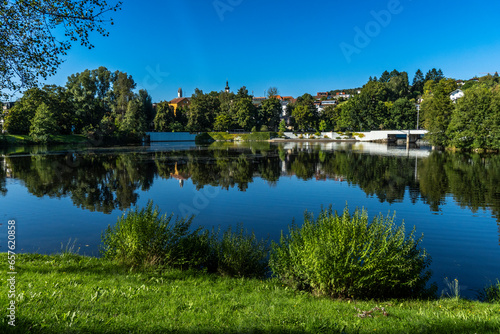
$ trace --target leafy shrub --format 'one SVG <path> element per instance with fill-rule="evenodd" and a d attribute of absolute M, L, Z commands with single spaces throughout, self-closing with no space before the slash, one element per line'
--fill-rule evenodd
<path fill-rule="evenodd" d="M 302 134 L 301 133 L 298 137 L 299 139 L 303 139 L 304 138 Z"/>
<path fill-rule="evenodd" d="M 252 127 L 251 131 L 252 133 L 257 132 L 257 127 L 255 126 L 253 127 Z"/>
<path fill-rule="evenodd" d="M 435 295 L 436 286 L 432 285 L 430 289 L 426 289 L 426 283 L 430 278 L 432 272 L 424 270 L 430 265 L 431 260 L 425 251 L 418 248 L 421 238 L 414 240 L 415 229 L 406 237 L 404 225 L 396 226 L 391 218 L 385 218 L 381 215 L 374 218 L 373 222 L 369 223 L 366 211 L 356 210 L 351 217 L 347 206 L 341 216 L 332 212 L 331 206 L 329 210 L 322 210 L 316 221 L 312 215 L 306 212 L 303 227 L 290 226 L 288 236 L 282 236 L 279 244 L 271 243 L 270 267 L 274 274 L 290 287 L 310 291 L 315 294 L 344 298 L 348 297 L 361 298 L 392 298 L 419 297 Z"/>
<path fill-rule="evenodd" d="M 315 136 L 314 135 L 310 135 L 309 139 L 315 139 Z"/>
<path fill-rule="evenodd" d="M 105 258 L 112 259 L 124 264 L 134 267 L 144 267 L 158 265 L 164 265 L 178 267 L 193 267 L 198 266 L 204 262 L 208 247 L 201 237 L 201 228 L 191 231 L 192 218 L 177 219 L 171 224 L 172 216 L 161 215 L 158 207 L 153 207 L 153 202 L 149 201 L 146 207 L 141 209 L 130 210 L 122 215 L 114 226 L 108 226 L 102 236 L 102 243 L 101 252 Z"/>
<path fill-rule="evenodd" d="M 323 138 L 325 139 L 329 139 L 329 136 L 325 135 L 324 136 Z"/>
<path fill-rule="evenodd" d="M 207 231 L 200 227 L 191 231 L 192 218 L 186 219 L 177 219 L 172 223 L 172 216 L 161 215 L 158 207 L 153 207 L 153 202 L 149 201 L 145 208 L 130 210 L 119 218 L 115 226 L 108 226 L 102 237 L 101 252 L 105 258 L 115 260 L 128 266 L 143 268 L 158 266 L 167 266 L 185 269 L 190 268 L 205 269 L 211 272 L 217 272 L 223 275 L 239 277 L 263 277 L 267 272 L 268 268 L 267 261 L 269 249 L 267 241 L 257 239 L 254 233 L 248 234 L 240 225 L 234 233 L 230 227 L 220 236 L 220 230 Z"/>
<path fill-rule="evenodd" d="M 342 138 L 338 136 L 336 138 L 337 140 L 341 140 Z"/>
<path fill-rule="evenodd" d="M 268 270 L 268 265 L 267 261 L 269 250 L 268 241 L 258 240 L 253 231 L 250 235 L 244 230 L 242 225 L 238 225 L 237 229 L 233 232 L 230 226 L 220 237 L 220 230 L 213 231 L 209 237 L 211 255 L 209 271 L 216 271 L 222 275 L 236 277 L 264 277 Z"/>
<path fill-rule="evenodd" d="M 321 136 L 321 133 L 318 131 L 314 134 L 319 137 Z"/>
<path fill-rule="evenodd" d="M 500 303 L 500 280 L 496 280 L 498 281 L 494 284 L 491 284 L 488 286 L 479 291 L 478 295 L 478 299 L 481 301 L 491 303 Z"/>
<path fill-rule="evenodd" d="M 261 132 L 268 132 L 269 131 L 267 125 L 262 125 L 260 129 Z"/>

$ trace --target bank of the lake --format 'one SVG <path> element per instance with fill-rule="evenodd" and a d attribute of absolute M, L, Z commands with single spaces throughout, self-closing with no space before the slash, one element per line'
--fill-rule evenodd
<path fill-rule="evenodd" d="M 34 145 L 38 145 L 38 143 L 31 137 L 27 135 L 18 135 L 4 134 L 0 136 L 0 146 L 11 146 Z M 49 144 L 84 144 L 88 143 L 87 137 L 83 135 L 55 135 L 50 137 Z"/>
<path fill-rule="evenodd" d="M 46 141 L 40 142 L 28 135 L 20 135 L 2 134 L 0 137 L 0 147 L 17 147 L 26 146 L 49 145 L 58 145 L 101 146 L 120 145 L 139 144 L 143 141 L 143 137 L 129 136 L 126 134 L 122 134 L 110 136 L 103 136 L 98 134 L 92 135 L 75 134 L 69 135 L 52 135 L 48 137 Z"/>
<path fill-rule="evenodd" d="M 295 292 L 285 288 L 277 280 L 242 279 L 228 278 L 195 271 L 179 271 L 170 269 L 152 272 L 133 271 L 110 261 L 99 258 L 81 256 L 68 253 L 60 255 L 21 254 L 16 259 L 16 327 L 9 326 L 7 317 L 2 317 L 0 328 L 3 333 L 164 333 L 168 332 L 185 333 L 238 333 L 247 332 L 270 333 L 427 333 L 497 333 L 500 328 L 500 305 L 460 299 L 365 301 L 343 301 L 314 297 L 309 294 Z M 8 305 L 8 286 L 3 276 L 1 285 L 0 300 L 1 305 Z M 372 317 L 358 317 L 361 311 L 372 311 L 375 307 L 384 308 L 388 316 L 377 310 L 373 311 Z M 7 272 L 7 261 L 1 261 L 0 268 Z"/>

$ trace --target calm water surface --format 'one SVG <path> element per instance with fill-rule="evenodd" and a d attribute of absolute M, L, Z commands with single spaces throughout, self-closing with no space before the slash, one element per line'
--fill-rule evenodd
<path fill-rule="evenodd" d="M 71 150 L 58 148 L 17 148 L 2 152 L 0 179 L 0 218 L 3 224 L 0 237 L 7 240 L 5 226 L 8 219 L 17 219 L 17 248 L 27 252 L 53 253 L 61 250 L 61 245 L 75 239 L 81 254 L 98 255 L 101 232 L 125 210 L 135 205 L 144 206 L 150 198 L 166 213 L 178 215 L 196 215 L 195 224 L 210 227 L 219 225 L 223 228 L 240 223 L 262 236 L 276 240 L 294 219 L 300 224 L 305 210 L 316 213 L 324 206 L 332 205 L 334 209 L 342 210 L 347 202 L 351 209 L 364 206 L 370 215 L 395 213 L 397 222 L 404 220 L 408 230 L 415 225 L 419 234 L 424 233 L 423 245 L 433 257 L 433 279 L 442 289 L 444 277 L 458 278 L 465 296 L 474 296 L 477 289 L 500 277 L 500 156 L 461 155 L 418 149 L 406 151 L 405 147 L 391 147 L 379 144 L 304 144 L 289 143 L 277 145 L 267 143 L 241 144 L 216 144 L 209 146 L 167 143 L 140 147 L 92 148 Z"/>

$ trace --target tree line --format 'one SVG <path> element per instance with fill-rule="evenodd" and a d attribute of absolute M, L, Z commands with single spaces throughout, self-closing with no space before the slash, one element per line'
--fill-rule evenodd
<path fill-rule="evenodd" d="M 5 119 L 5 130 L 11 134 L 29 135 L 38 141 L 48 141 L 52 135 L 84 134 L 92 135 L 97 132 L 104 137 L 113 138 L 140 138 L 148 128 L 148 124 L 153 121 L 154 115 L 151 97 L 145 89 L 135 93 L 136 84 L 132 77 L 126 73 L 118 71 L 112 72 L 103 66 L 93 70 L 87 70 L 69 76 L 65 86 L 47 85 L 42 88 L 30 88 L 9 111 Z"/>
<path fill-rule="evenodd" d="M 443 147 L 449 147 L 464 150 L 474 150 L 479 149 L 500 150 L 500 76 L 496 73 L 493 75 L 489 75 L 469 81 L 462 88 L 464 96 L 452 102 L 449 94 L 457 89 L 457 81 L 450 79 L 443 79 L 438 82 L 426 82 L 423 89 L 421 110 L 422 114 L 423 127 L 429 131 L 427 138 L 432 145 Z"/>

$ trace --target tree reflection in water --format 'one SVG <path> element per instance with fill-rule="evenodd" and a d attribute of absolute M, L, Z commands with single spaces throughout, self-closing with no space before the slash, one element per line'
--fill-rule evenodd
<path fill-rule="evenodd" d="M 294 176 L 303 180 L 335 180 L 357 186 L 369 196 L 375 196 L 381 202 L 401 202 L 408 193 L 412 202 L 423 201 L 434 211 L 439 211 L 447 196 L 451 194 L 460 206 L 469 208 L 474 212 L 480 209 L 490 210 L 500 223 L 500 155 L 462 154 L 432 151 L 426 158 L 410 158 L 405 156 L 373 155 L 360 153 L 349 150 L 323 150 L 319 147 L 302 147 L 286 148 L 268 143 L 246 144 L 238 146 L 226 143 L 217 143 L 207 148 L 139 153 L 133 150 L 117 153 L 103 153 L 37 154 L 21 156 L 7 155 L 0 157 L 0 194 L 5 196 L 7 192 L 6 179 L 11 177 L 20 180 L 31 194 L 40 197 L 44 196 L 55 197 L 69 196 L 75 205 L 87 210 L 108 213 L 117 208 L 123 210 L 135 204 L 138 198 L 138 190 L 148 191 L 156 178 L 179 180 L 181 188 L 186 180 L 190 180 L 198 190 L 208 185 L 227 189 L 235 187 L 245 192 L 256 177 L 266 180 L 273 187 L 282 176 Z"/>

